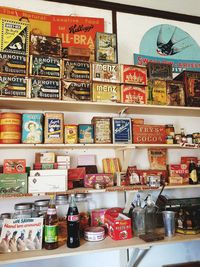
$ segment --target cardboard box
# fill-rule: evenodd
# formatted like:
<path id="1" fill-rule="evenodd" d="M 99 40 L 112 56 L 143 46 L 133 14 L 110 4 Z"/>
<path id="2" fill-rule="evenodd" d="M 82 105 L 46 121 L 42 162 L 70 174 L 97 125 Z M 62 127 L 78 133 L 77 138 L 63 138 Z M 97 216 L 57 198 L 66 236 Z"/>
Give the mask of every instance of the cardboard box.
<path id="1" fill-rule="evenodd" d="M 146 67 L 139 66 L 133 65 L 122 64 L 121 67 L 121 83 L 129 84 L 140 85 L 147 85 L 147 71 Z"/>
<path id="2" fill-rule="evenodd" d="M 3 169 L 3 173 L 26 173 L 26 160 L 24 159 L 6 159 L 4 160 Z"/>
<path id="3" fill-rule="evenodd" d="M 96 155 L 92 154 L 90 155 L 78 155 L 77 162 L 77 164 L 78 166 L 83 165 L 88 165 L 86 166 L 91 165 L 96 165 Z"/>
<path id="4" fill-rule="evenodd" d="M 63 170 L 54 169 L 50 170 L 31 170 L 30 173 L 30 177 L 35 176 L 50 176 L 65 175 L 67 177 L 68 170 L 67 172 L 67 170 Z"/>
<path id="5" fill-rule="evenodd" d="M 51 164 L 55 163 L 55 153 L 53 152 L 46 152 L 42 153 L 35 153 L 35 163 L 43 163 L 41 164 L 46 163 Z"/>
<path id="6" fill-rule="evenodd" d="M 120 83 L 120 65 L 116 64 L 107 64 L 98 62 L 94 62 L 93 64 L 92 62 L 92 80 L 98 82 L 119 83 Z"/>
<path id="7" fill-rule="evenodd" d="M 179 177 L 179 176 L 183 178 L 182 183 L 184 184 L 188 184 L 189 182 L 189 170 L 187 164 L 170 164 L 169 167 L 169 173 L 170 177 Z"/>
<path id="8" fill-rule="evenodd" d="M 114 174 L 115 172 L 119 172 L 121 171 L 120 166 L 119 158 L 106 158 L 102 160 L 103 166 L 103 172 L 106 173 L 110 173 Z"/>
<path id="9" fill-rule="evenodd" d="M 114 178 L 113 174 L 99 173 L 97 174 L 86 174 L 85 178 L 84 179 L 84 187 L 89 188 L 94 188 L 95 183 L 98 183 L 106 187 L 113 186 L 114 184 Z"/>
<path id="10" fill-rule="evenodd" d="M 0 193 L 3 194 L 26 194 L 27 192 L 27 174 L 25 173 L 21 174 L 17 173 L 19 174 L 0 174 Z"/>
<path id="11" fill-rule="evenodd" d="M 107 209 L 103 208 L 99 208 L 101 209 L 95 209 L 91 211 L 91 226 L 105 226 L 104 220 L 105 218 L 105 213 Z"/>
<path id="12" fill-rule="evenodd" d="M 67 53 L 67 57 L 71 60 L 78 60 L 89 61 L 90 57 L 90 49 L 88 48 L 82 48 L 73 46 L 69 46 L 67 50 L 68 50 Z"/>

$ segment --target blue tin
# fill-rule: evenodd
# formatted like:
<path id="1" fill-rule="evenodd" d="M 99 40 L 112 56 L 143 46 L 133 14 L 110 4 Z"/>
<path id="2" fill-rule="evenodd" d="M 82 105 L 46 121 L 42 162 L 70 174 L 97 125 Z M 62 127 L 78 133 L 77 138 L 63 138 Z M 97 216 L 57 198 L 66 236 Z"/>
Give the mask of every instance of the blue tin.
<path id="1" fill-rule="evenodd" d="M 24 113 L 26 114 L 22 114 L 22 143 L 28 143 L 33 144 L 42 143 L 43 141 L 43 121 L 44 117 L 42 113 Z"/>
<path id="2" fill-rule="evenodd" d="M 79 143 L 83 143 L 86 144 L 90 143 L 94 143 L 94 128 L 92 124 L 79 124 L 78 131 L 78 135 Z"/>
<path id="3" fill-rule="evenodd" d="M 113 118 L 112 122 L 113 134 L 113 143 L 118 143 L 127 144 L 132 143 L 132 138 L 131 123 L 131 119 L 129 118 Z"/>

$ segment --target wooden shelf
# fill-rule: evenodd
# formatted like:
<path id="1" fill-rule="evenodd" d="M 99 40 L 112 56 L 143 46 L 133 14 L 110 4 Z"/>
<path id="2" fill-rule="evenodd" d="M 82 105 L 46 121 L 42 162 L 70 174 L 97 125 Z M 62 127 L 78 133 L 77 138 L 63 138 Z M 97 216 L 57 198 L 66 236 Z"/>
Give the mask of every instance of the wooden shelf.
<path id="1" fill-rule="evenodd" d="M 166 238 L 160 241 L 150 242 L 147 243 L 137 237 L 131 239 L 119 241 L 112 240 L 110 237 L 106 237 L 103 241 L 95 242 L 88 242 L 81 239 L 81 246 L 77 248 L 71 249 L 67 248 L 65 245 L 54 250 L 43 250 L 45 249 L 40 250 L 20 252 L 9 253 L 0 255 L 0 265 L 6 264 L 10 264 L 22 262 L 36 261 L 39 260 L 50 259 L 70 256 L 74 256 L 82 254 L 93 253 L 97 252 L 99 253 L 116 250 L 121 250 L 131 248 L 148 249 L 148 247 L 179 243 L 182 242 L 200 241 L 200 234 L 194 235 L 187 235 L 177 234 L 171 238 Z"/>
<path id="2" fill-rule="evenodd" d="M 113 103 L 96 102 L 82 101 L 77 101 L 51 100 L 44 100 L 21 98 L 0 98 L 0 105 L 1 109 L 8 109 L 31 110 L 39 110 L 44 112 L 47 111 L 66 111 L 78 112 L 117 113 L 126 108 L 128 114 L 137 114 L 158 115 L 183 116 L 187 116 L 200 117 L 200 107 L 190 107 L 172 106 L 168 106 L 140 104 L 135 104 Z"/>

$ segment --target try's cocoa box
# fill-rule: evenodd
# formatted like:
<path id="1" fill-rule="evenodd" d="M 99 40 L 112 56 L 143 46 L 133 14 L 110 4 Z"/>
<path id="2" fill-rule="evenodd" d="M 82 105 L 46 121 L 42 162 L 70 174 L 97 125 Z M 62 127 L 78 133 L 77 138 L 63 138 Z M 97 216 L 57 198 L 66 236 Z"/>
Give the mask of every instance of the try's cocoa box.
<path id="1" fill-rule="evenodd" d="M 28 65 L 28 57 L 24 55 L 20 55 L 10 53 L 6 53 L 0 52 L 0 73 L 3 73 L 17 75 L 27 75 Z"/>
<path id="2" fill-rule="evenodd" d="M 147 70 L 148 78 L 151 79 L 156 79 L 171 80 L 173 79 L 172 72 L 172 64 L 161 63 L 153 62 L 148 62 L 147 65 Z"/>
<path id="3" fill-rule="evenodd" d="M 167 89 L 167 105 L 176 106 L 185 106 L 185 90 L 184 83 L 179 81 L 167 81 L 166 85 Z"/>
<path id="4" fill-rule="evenodd" d="M 24 159 L 6 159 L 4 160 L 3 169 L 3 173 L 26 173 L 26 160 Z"/>
<path id="5" fill-rule="evenodd" d="M 99 173 L 97 174 L 86 174 L 85 178 L 84 179 L 84 187 L 89 188 L 93 188 L 96 182 L 97 183 L 98 183 L 105 186 L 106 187 L 113 186 L 114 184 L 114 178 L 113 174 Z"/>
<path id="6" fill-rule="evenodd" d="M 148 82 L 147 93 L 147 104 L 162 105 L 166 105 L 167 103 L 167 96 L 166 81 L 164 80 L 150 80 L 149 78 Z"/>
<path id="7" fill-rule="evenodd" d="M 133 139 L 133 143 L 139 144 L 143 143 L 144 144 L 165 144 L 166 142 L 166 133 L 165 126 L 163 125 L 150 125 L 146 124 L 142 125 L 134 124 L 132 125 Z"/>
<path id="8" fill-rule="evenodd" d="M 92 123 L 94 126 L 94 142 L 97 143 L 112 143 L 112 139 L 111 124 L 111 118 L 109 117 L 93 117 L 92 119 Z"/>
<path id="9" fill-rule="evenodd" d="M 96 62 L 95 62 L 93 63 L 92 64 L 92 80 L 98 82 L 103 82 L 116 83 L 120 83 L 120 65 L 116 64 L 108 64 Z"/>
<path id="10" fill-rule="evenodd" d="M 188 184 L 189 182 L 189 170 L 187 164 L 170 164 L 168 168 L 169 168 L 169 173 L 170 177 L 182 177 L 183 179 L 183 184 Z"/>
<path id="11" fill-rule="evenodd" d="M 121 102 L 124 103 L 141 104 L 145 104 L 146 102 L 146 90 L 147 90 L 146 86 L 128 85 L 123 84 L 122 86 L 121 84 Z"/>
<path id="12" fill-rule="evenodd" d="M 90 101 L 91 99 L 91 83 L 88 81 L 69 81 L 66 79 L 62 79 L 62 98 L 63 100 L 78 101 Z"/>
<path id="13" fill-rule="evenodd" d="M 104 83 L 94 82 L 93 81 L 92 94 L 92 100 L 95 102 L 121 102 L 121 89 L 119 84 Z"/>
<path id="14" fill-rule="evenodd" d="M 88 62 L 79 61 L 69 60 L 64 59 L 63 62 L 63 78 L 70 80 L 90 80 L 91 68 L 90 63 Z"/>
<path id="15" fill-rule="evenodd" d="M 0 75 L 0 97 L 4 96 L 7 97 L 23 97 L 23 98 L 27 96 L 28 81 L 27 81 L 26 77 L 22 76 L 15 76 L 5 75 L 7 76 Z"/>
<path id="16" fill-rule="evenodd" d="M 147 71 L 146 67 L 137 66 L 133 65 L 122 64 L 120 68 L 121 68 L 121 83 L 129 84 L 142 85 L 146 85 L 147 83 Z"/>

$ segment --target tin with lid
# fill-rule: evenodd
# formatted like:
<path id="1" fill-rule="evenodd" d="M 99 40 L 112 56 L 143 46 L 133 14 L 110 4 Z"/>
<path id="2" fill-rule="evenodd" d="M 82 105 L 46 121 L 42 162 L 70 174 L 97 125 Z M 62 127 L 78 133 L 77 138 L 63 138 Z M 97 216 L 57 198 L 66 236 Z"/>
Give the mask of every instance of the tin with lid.
<path id="1" fill-rule="evenodd" d="M 97 226 L 99 227 L 95 227 L 91 226 L 93 227 L 86 227 L 84 230 L 84 239 L 88 241 L 93 241 L 91 242 L 99 241 L 103 240 L 105 237 L 105 231 L 103 227 Z"/>
<path id="2" fill-rule="evenodd" d="M 15 210 L 13 217 L 16 218 L 31 218 L 32 216 L 33 203 L 27 202 L 23 202 L 25 203 L 19 203 L 15 204 L 14 208 Z"/>

